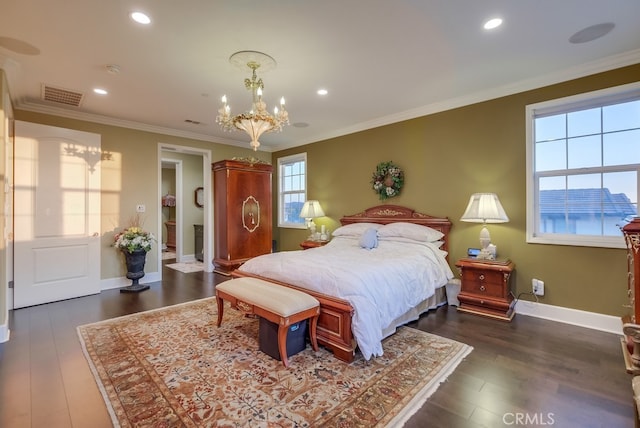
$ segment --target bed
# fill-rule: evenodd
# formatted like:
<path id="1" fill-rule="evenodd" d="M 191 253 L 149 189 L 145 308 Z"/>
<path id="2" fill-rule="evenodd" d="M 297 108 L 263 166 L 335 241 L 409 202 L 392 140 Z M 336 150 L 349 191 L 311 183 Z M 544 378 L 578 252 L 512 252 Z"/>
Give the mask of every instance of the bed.
<path id="1" fill-rule="evenodd" d="M 312 249 L 265 254 L 249 260 L 231 274 L 235 277 L 257 277 L 311 294 L 320 301 L 321 313 L 318 321 L 317 334 L 318 343 L 332 350 L 337 358 L 351 363 L 357 347 L 366 359 L 382 354 L 382 339 L 395 332 L 397 327 L 417 318 L 422 313 L 447 302 L 443 286 L 453 277 L 447 259 L 451 222 L 446 218 L 435 217 L 396 205 L 379 205 L 356 214 L 342 217 L 340 221 L 342 226 L 334 231 L 333 238 L 327 245 Z"/>

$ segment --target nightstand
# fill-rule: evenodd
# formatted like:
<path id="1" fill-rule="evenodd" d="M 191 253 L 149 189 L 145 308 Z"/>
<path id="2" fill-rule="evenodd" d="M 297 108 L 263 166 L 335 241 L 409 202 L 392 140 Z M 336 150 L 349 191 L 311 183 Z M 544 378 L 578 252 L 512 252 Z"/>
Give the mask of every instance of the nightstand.
<path id="1" fill-rule="evenodd" d="M 515 300 L 510 288 L 510 279 L 516 265 L 509 260 L 462 259 L 455 263 L 461 277 L 461 290 L 457 297 L 460 302 L 459 311 L 486 316 L 510 322 L 515 314 L 514 310 Z"/>
<path id="2" fill-rule="evenodd" d="M 329 242 L 328 240 L 322 241 L 318 241 L 306 240 L 300 244 L 303 250 L 309 249 L 310 248 L 314 248 L 321 247 L 325 245 Z"/>

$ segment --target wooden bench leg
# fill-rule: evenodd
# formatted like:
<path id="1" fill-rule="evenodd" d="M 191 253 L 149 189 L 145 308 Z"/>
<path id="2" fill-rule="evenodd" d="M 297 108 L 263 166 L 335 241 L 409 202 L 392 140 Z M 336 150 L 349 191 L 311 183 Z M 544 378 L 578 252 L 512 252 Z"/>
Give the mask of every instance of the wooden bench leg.
<path id="1" fill-rule="evenodd" d="M 220 327 L 222 322 L 224 307 L 224 300 L 220 297 L 216 296 L 218 312 L 217 325 L 217 327 Z"/>
<path id="2" fill-rule="evenodd" d="M 281 359 L 285 367 L 288 367 L 288 358 L 286 346 L 287 346 L 287 337 L 289 326 L 287 325 L 279 324 L 278 333 L 278 346 Z"/>
<path id="3" fill-rule="evenodd" d="M 314 351 L 318 351 L 318 348 L 316 332 L 319 315 L 316 315 L 310 319 L 309 328 L 309 335 L 312 348 Z"/>

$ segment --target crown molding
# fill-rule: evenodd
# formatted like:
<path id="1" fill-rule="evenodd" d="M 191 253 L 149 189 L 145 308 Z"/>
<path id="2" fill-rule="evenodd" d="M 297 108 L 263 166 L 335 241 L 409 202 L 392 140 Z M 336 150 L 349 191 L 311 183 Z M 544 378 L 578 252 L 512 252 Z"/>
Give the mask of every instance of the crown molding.
<path id="1" fill-rule="evenodd" d="M 276 151 L 338 137 L 370 129 L 437 113 L 444 111 L 519 93 L 567 81 L 640 63 L 640 49 L 638 49 L 562 70 L 511 84 L 496 87 L 459 97 L 449 99 L 368 121 L 359 123 L 327 133 L 315 135 L 304 141 L 299 141 L 291 145 L 284 144 L 274 147 Z"/>
<path id="2" fill-rule="evenodd" d="M 221 138 L 209 135 L 163 127 L 144 123 L 78 111 L 52 106 L 30 101 L 17 101 L 15 109 L 36 113 L 45 114 L 72 119 L 136 130 L 153 133 L 197 140 L 246 148 L 248 142 Z"/>
<path id="3" fill-rule="evenodd" d="M 325 133 L 317 134 L 305 139 L 300 139 L 291 144 L 261 145 L 261 151 L 272 152 L 305 145 L 362 131 L 473 104 L 555 84 L 640 63 L 640 49 L 637 49 L 584 64 L 511 84 L 496 87 L 459 97 L 449 99 L 364 122 Z M 28 101 L 14 101 L 16 109 L 86 121 L 155 133 L 246 148 L 246 141 L 219 138 L 203 134 L 152 125 L 100 115 L 75 111 Z M 0 55 L 0 67 L 7 65 L 11 72 L 7 72 L 11 88 L 11 75 L 20 66 L 10 59 Z"/>

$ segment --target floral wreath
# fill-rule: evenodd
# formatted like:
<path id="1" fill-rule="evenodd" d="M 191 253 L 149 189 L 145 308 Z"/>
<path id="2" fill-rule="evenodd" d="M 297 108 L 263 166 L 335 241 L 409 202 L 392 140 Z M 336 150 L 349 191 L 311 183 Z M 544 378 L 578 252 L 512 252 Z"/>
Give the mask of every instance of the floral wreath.
<path id="1" fill-rule="evenodd" d="M 372 176 L 372 180 L 371 182 L 373 190 L 379 195 L 379 200 L 384 200 L 393 197 L 398 196 L 404 183 L 404 172 L 390 161 L 386 162 L 382 162 L 378 164 Z"/>

